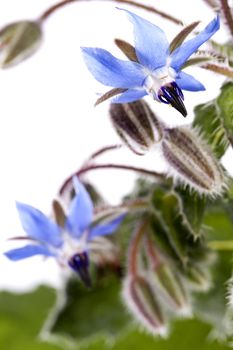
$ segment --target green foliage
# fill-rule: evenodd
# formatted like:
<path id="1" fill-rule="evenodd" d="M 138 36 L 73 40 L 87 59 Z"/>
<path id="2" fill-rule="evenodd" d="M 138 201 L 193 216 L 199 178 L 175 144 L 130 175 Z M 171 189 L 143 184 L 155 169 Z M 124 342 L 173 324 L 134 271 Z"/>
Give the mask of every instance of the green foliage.
<path id="1" fill-rule="evenodd" d="M 201 294 L 197 294 L 195 298 L 195 305 L 194 309 L 197 315 L 203 319 L 211 323 L 217 336 L 222 337 L 227 336 L 229 331 L 229 327 L 227 315 L 228 311 L 227 306 L 227 284 L 232 274 L 232 255 L 231 251 L 223 251 L 218 252 L 215 262 L 212 269 L 212 286 L 208 293 Z M 214 203 L 210 202 L 207 207 L 203 222 L 206 228 L 205 234 L 210 246 L 212 241 L 219 242 L 223 242 L 232 241 L 233 237 L 233 221 L 222 201 L 220 200 Z"/>
<path id="2" fill-rule="evenodd" d="M 193 233 L 196 238 L 201 235 L 202 223 L 206 205 L 206 199 L 204 196 L 200 196 L 197 192 L 192 192 L 188 191 L 183 188 L 176 188 L 176 192 L 179 196 L 181 201 L 182 207 L 184 214 L 185 215 L 188 222 L 192 228 Z"/>
<path id="3" fill-rule="evenodd" d="M 55 292 L 49 288 L 41 287 L 34 292 L 23 294 L 14 294 L 3 292 L 0 295 L 0 345 L 1 349 L 14 350 L 60 350 L 64 349 L 81 350 L 129 350 L 133 348 L 137 349 L 154 350 L 172 350 L 175 348 L 182 350 L 187 350 L 187 343 L 190 350 L 196 350 L 197 348 L 201 350 L 226 350 L 231 348 L 215 341 L 209 341 L 208 338 L 211 328 L 208 324 L 197 320 L 183 320 L 178 321 L 172 326 L 170 335 L 168 339 L 160 339 L 138 331 L 132 327 L 128 331 L 124 328 L 124 334 L 113 343 L 109 345 L 104 336 L 100 335 L 95 339 L 88 338 L 88 342 L 82 345 L 75 343 L 70 347 L 67 345 L 62 346 L 61 337 L 57 345 L 37 340 L 37 336 L 43 320 L 49 312 L 52 304 L 55 300 Z M 90 324 L 89 335 L 93 332 Z M 82 320 L 78 320 L 80 324 Z M 64 344 L 66 343 L 64 338 Z"/>
<path id="4" fill-rule="evenodd" d="M 195 118 L 193 124 L 195 126 L 199 129 L 211 146 L 218 158 L 222 157 L 229 145 L 229 144 L 233 145 L 233 83 L 229 82 L 222 87 L 221 93 L 217 99 L 209 102 L 205 104 L 200 105 L 195 108 Z"/>
<path id="5" fill-rule="evenodd" d="M 0 292 L 0 348 L 10 350 L 58 350 L 61 348 L 53 344 L 41 343 L 37 338 L 41 328 L 48 314 L 48 312 L 55 300 L 55 291 L 45 287 L 41 287 L 31 293 L 21 294 L 16 294 L 5 292 Z"/>
<path id="6" fill-rule="evenodd" d="M 80 342 L 89 338 L 98 336 L 102 334 L 106 337 L 114 337 L 122 332 L 127 326 L 129 322 L 129 318 L 127 315 L 121 302 L 120 293 L 120 284 L 118 280 L 111 278 L 108 280 L 105 279 L 98 282 L 92 289 L 88 290 L 81 285 L 78 279 L 71 279 L 67 285 L 66 292 L 67 301 L 62 309 L 58 313 L 51 328 L 51 332 L 57 334 L 65 334 Z"/>
<path id="7" fill-rule="evenodd" d="M 199 207 L 197 213 L 197 204 L 194 197 L 192 206 L 189 195 L 185 196 L 183 192 L 183 197 L 179 197 L 178 192 L 168 190 L 159 186 L 157 186 L 153 193 L 154 218 L 152 219 L 155 239 L 159 238 L 162 243 L 163 241 L 163 248 L 167 255 L 177 257 L 183 268 L 185 268 L 190 264 L 192 260 L 196 261 L 201 255 L 205 254 L 206 249 L 199 238 L 201 221 L 203 214 L 204 207 L 201 199 L 197 200 L 197 202 L 202 204 Z M 183 209 L 185 204 L 186 206 L 185 212 Z M 182 193 L 181 189 L 177 191 Z M 173 249 L 173 254 L 170 253 Z M 185 215 L 187 211 L 188 216 Z M 192 225 L 193 222 L 196 225 Z"/>
<path id="8" fill-rule="evenodd" d="M 229 141 L 232 146 L 233 146 L 233 83 L 229 82 L 222 87 L 222 91 L 220 95 L 217 100 L 217 104 L 220 110 L 220 116 L 223 126 L 226 131 L 226 134 Z"/>

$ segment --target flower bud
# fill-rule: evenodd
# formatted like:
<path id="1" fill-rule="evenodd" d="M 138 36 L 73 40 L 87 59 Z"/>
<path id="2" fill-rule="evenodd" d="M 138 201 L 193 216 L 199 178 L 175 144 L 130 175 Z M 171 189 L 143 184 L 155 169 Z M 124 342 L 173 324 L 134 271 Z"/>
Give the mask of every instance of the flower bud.
<path id="1" fill-rule="evenodd" d="M 204 292 L 209 290 L 211 286 L 211 277 L 209 272 L 205 267 L 201 268 L 201 266 L 193 266 L 189 268 L 186 273 L 185 276 L 192 290 L 197 291 L 202 291 Z"/>
<path id="2" fill-rule="evenodd" d="M 205 193 L 213 196 L 220 194 L 226 185 L 223 170 L 209 147 L 197 132 L 196 130 L 189 127 L 178 127 L 176 128 L 166 129 L 162 143 L 162 153 L 169 166 L 169 170 L 171 175 L 180 182 L 186 184 L 195 189 L 200 193 Z"/>
<path id="3" fill-rule="evenodd" d="M 1 29 L 0 34 L 0 64 L 2 68 L 7 68 L 13 66 L 22 61 L 33 54 L 37 49 L 41 41 L 42 37 L 42 32 L 40 26 L 37 22 L 27 21 L 20 21 L 8 25 Z"/>
<path id="4" fill-rule="evenodd" d="M 151 282 L 154 283 L 155 287 L 158 291 L 161 296 L 166 302 L 169 307 L 182 315 L 189 315 L 191 311 L 186 292 L 183 284 L 177 273 L 166 263 L 162 263 L 153 269 L 151 274 L 152 276 Z"/>
<path id="5" fill-rule="evenodd" d="M 153 112 L 148 105 L 148 104 L 141 100 L 131 103 L 117 104 L 110 104 L 110 115 L 113 125 L 117 132 L 120 137 L 127 146 L 134 152 L 141 155 L 145 153 L 155 144 L 161 141 L 163 134 L 163 127 L 156 117 Z"/>
<path id="6" fill-rule="evenodd" d="M 123 289 L 123 299 L 126 305 L 129 310 L 139 323 L 143 325 L 150 333 L 165 336 L 167 332 L 162 311 L 160 305 L 157 300 L 155 296 L 154 292 L 150 285 L 144 277 L 137 275 L 138 276 L 132 275 L 134 276 L 129 276 L 125 279 Z"/>

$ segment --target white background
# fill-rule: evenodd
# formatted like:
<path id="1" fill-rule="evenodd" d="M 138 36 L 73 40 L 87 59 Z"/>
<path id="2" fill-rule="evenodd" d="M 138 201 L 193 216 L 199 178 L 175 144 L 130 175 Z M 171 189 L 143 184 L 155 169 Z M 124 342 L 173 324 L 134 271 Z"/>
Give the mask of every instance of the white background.
<path id="1" fill-rule="evenodd" d="M 85 1 L 78 3 L 74 3 L 56 12 L 44 25 L 44 41 L 38 53 L 17 67 L 0 71 L 0 165 L 0 235 L 1 253 L 11 246 L 7 238 L 23 234 L 15 207 L 15 200 L 30 204 L 49 214 L 51 202 L 64 179 L 80 167 L 89 154 L 105 145 L 119 143 L 119 139 L 112 127 L 108 117 L 108 102 L 95 108 L 96 93 L 104 91 L 102 86 L 95 82 L 83 63 L 79 46 L 95 46 L 107 49 L 119 57 L 123 57 L 113 43 L 113 39 L 118 37 L 132 42 L 132 28 L 124 13 L 115 9 L 116 3 L 112 2 Z M 10 262 L 0 253 L 0 289 L 25 290 L 41 282 L 57 286 L 61 284 L 60 273 L 55 261 L 49 259 L 45 262 L 39 257 L 16 263 Z M 206 92 L 191 93 L 185 92 L 185 101 L 189 114 L 185 120 L 177 111 L 164 105 L 148 100 L 155 112 L 169 125 L 175 125 L 191 122 L 193 117 L 192 109 L 194 105 L 207 101 L 217 95 L 224 78 L 197 68 L 188 69 L 206 86 Z M 134 176 L 127 172 L 103 170 L 94 172 L 88 176 L 99 188 L 111 204 L 116 204 L 122 195 L 132 188 Z M 213 12 L 200 0 L 193 2 L 178 0 L 155 1 L 149 0 L 145 2 L 182 19 L 187 24 L 196 20 L 203 20 L 201 28 L 213 18 Z M 22 19 L 36 19 L 49 5 L 54 4 L 55 0 L 0 0 L 0 26 Z M 111 162 L 142 165 L 154 170 L 162 170 L 164 166 L 155 151 L 144 157 L 137 157 L 125 149 L 107 155 L 102 159 Z M 128 6 L 120 6 L 129 9 L 150 20 L 165 30 L 170 41 L 179 30 L 178 26 L 153 14 Z M 220 31 L 215 35 L 215 40 L 223 41 L 227 39 L 227 33 L 222 26 Z M 229 160 L 232 154 L 228 153 L 223 161 L 231 172 Z"/>

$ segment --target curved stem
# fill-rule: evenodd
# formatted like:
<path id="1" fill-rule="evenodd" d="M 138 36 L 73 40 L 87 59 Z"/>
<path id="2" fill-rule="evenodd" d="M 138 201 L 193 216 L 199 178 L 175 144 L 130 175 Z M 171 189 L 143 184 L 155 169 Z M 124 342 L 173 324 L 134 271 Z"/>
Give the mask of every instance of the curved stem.
<path id="1" fill-rule="evenodd" d="M 120 164 L 93 164 L 82 168 L 78 171 L 67 178 L 62 185 L 59 191 L 59 194 L 62 195 L 66 188 L 70 183 L 71 182 L 73 177 L 76 176 L 78 177 L 88 172 L 93 170 L 104 169 L 115 169 L 131 171 L 145 175 L 153 176 L 157 179 L 162 180 L 166 177 L 165 176 L 164 174 L 142 168 L 131 166 Z"/>
<path id="2" fill-rule="evenodd" d="M 142 238 L 146 231 L 146 227 L 148 224 L 148 223 L 145 219 L 139 226 L 135 233 L 129 248 L 128 265 L 128 274 L 132 275 L 130 276 L 134 276 L 138 275 L 138 253 L 140 245 Z"/>
<path id="3" fill-rule="evenodd" d="M 126 209 L 134 210 L 142 209 L 146 209 L 148 206 L 148 201 L 141 199 L 137 198 L 139 199 L 128 201 L 126 201 L 121 204 L 114 206 L 99 206 L 95 208 L 95 214 L 99 215 L 99 214 L 107 212 L 107 213 L 110 212 L 114 211 L 114 212 L 119 209 L 119 210 Z"/>
<path id="4" fill-rule="evenodd" d="M 203 68 L 214 72 L 225 76 L 229 78 L 233 79 L 233 69 L 230 68 L 230 67 L 218 65 L 213 63 L 207 63 L 203 65 L 201 65 L 201 68 Z"/>
<path id="5" fill-rule="evenodd" d="M 183 23 L 181 20 L 174 17 L 162 11 L 158 10 L 151 6 L 138 3 L 132 0 L 104 0 L 107 1 L 113 1 L 120 4 L 131 5 L 135 7 L 140 8 L 145 10 L 156 14 L 178 25 L 183 25 Z M 83 1 L 96 1 L 94 0 L 64 0 L 57 3 L 46 10 L 39 18 L 39 22 L 41 23 L 43 22 L 55 12 L 65 6 L 74 2 Z"/>
<path id="6" fill-rule="evenodd" d="M 221 6 L 224 16 L 226 20 L 226 22 L 232 36 L 233 36 L 233 17 L 232 12 L 227 0 L 220 0 Z"/>
<path id="7" fill-rule="evenodd" d="M 112 150 L 116 150 L 122 147 L 124 145 L 120 144 L 115 144 L 117 145 L 112 145 L 106 146 L 98 150 L 92 154 L 91 155 L 87 160 L 85 163 L 87 164 L 87 163 L 103 154 L 107 152 Z"/>
<path id="8" fill-rule="evenodd" d="M 146 250 L 153 266 L 153 269 L 155 269 L 160 265 L 161 261 L 159 255 L 154 246 L 154 243 L 149 235 L 146 235 L 145 239 L 146 243 L 147 250 Z"/>

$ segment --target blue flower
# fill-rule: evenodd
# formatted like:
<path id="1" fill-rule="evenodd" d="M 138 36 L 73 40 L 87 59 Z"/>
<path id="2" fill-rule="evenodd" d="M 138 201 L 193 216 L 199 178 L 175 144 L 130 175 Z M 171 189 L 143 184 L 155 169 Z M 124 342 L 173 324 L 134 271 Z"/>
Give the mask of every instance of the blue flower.
<path id="1" fill-rule="evenodd" d="M 37 255 L 42 255 L 48 257 L 54 257 L 62 266 L 67 265 L 71 267 L 74 271 L 78 273 L 82 281 L 88 286 L 90 285 L 90 279 L 88 271 L 89 261 L 89 255 L 88 253 L 91 248 L 91 241 L 97 237 L 108 235 L 116 231 L 123 219 L 125 214 L 119 216 L 107 223 L 103 224 L 91 225 L 93 217 L 93 204 L 89 195 L 84 186 L 80 183 L 78 179 L 74 177 L 74 185 L 76 194 L 71 203 L 68 215 L 65 221 L 63 228 L 50 219 L 37 209 L 26 204 L 21 203 L 17 203 L 17 208 L 22 226 L 28 237 L 24 238 L 31 240 L 31 244 L 28 244 L 23 247 L 11 250 L 4 253 L 6 257 L 13 261 L 17 261 Z"/>
<path id="2" fill-rule="evenodd" d="M 98 48 L 90 48 L 86 47 L 82 48 L 85 62 L 89 70 L 98 81 L 105 85 L 126 90 L 113 100 L 114 103 L 125 103 L 132 102 L 141 98 L 148 94 L 152 96 L 155 100 L 170 104 L 180 112 L 185 117 L 187 114 L 183 101 L 183 95 L 181 90 L 196 91 L 206 90 L 204 86 L 192 76 L 181 71 L 182 68 L 190 56 L 220 28 L 219 15 L 209 23 L 204 30 L 191 39 L 182 44 L 170 53 L 168 41 L 163 30 L 146 20 L 131 12 L 125 10 L 134 27 L 135 47 L 137 62 L 133 61 L 127 61 L 118 59 L 105 50 Z"/>

